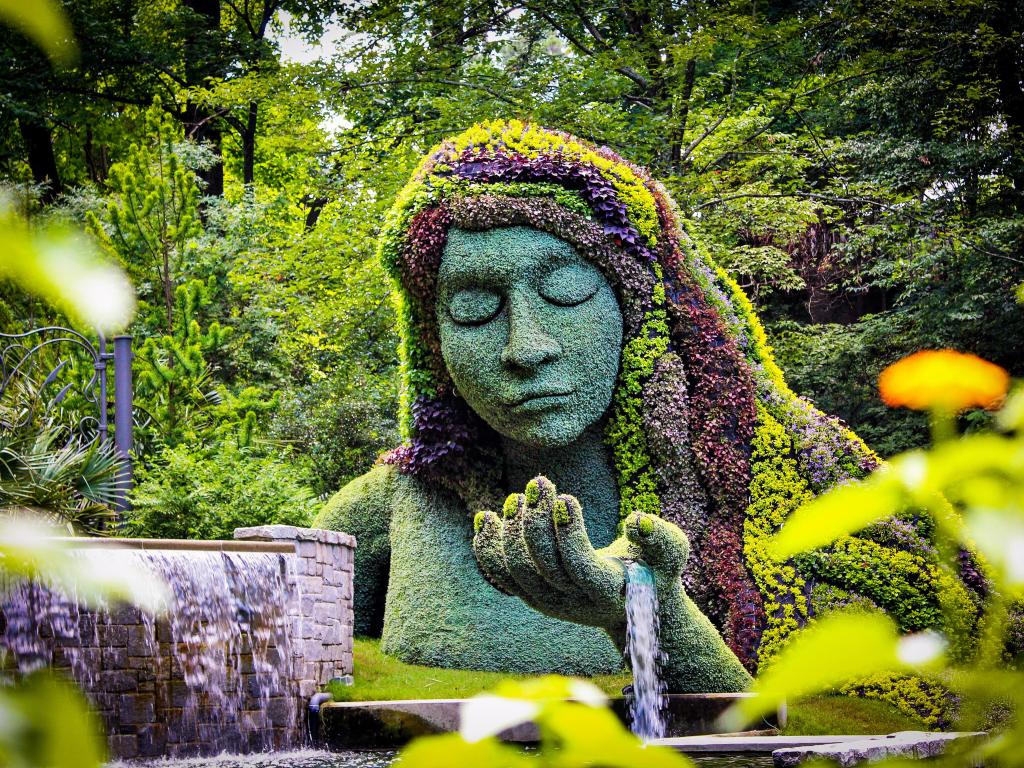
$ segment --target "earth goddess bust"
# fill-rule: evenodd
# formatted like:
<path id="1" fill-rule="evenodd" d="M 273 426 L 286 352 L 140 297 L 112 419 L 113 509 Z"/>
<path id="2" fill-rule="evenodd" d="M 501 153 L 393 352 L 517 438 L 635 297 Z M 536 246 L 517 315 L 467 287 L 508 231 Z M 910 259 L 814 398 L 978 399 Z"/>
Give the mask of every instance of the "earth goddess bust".
<path id="1" fill-rule="evenodd" d="M 380 255 L 395 281 L 401 331 L 403 444 L 330 499 L 316 524 L 356 534 L 356 633 L 382 635 L 382 650 L 411 663 L 516 672 L 607 673 L 621 668 L 625 629 L 623 560 L 642 560 L 652 569 L 658 591 L 665 678 L 672 692 L 742 691 L 757 667 L 816 612 L 852 604 L 893 613 L 905 629 L 971 627 L 981 586 L 940 567 L 930 546 L 926 523 L 911 516 L 886 522 L 797 561 L 774 562 L 763 544 L 791 511 L 823 489 L 871 471 L 878 459 L 855 435 L 793 394 L 785 385 L 743 292 L 689 241 L 663 188 L 641 169 L 569 136 L 512 121 L 480 125 L 434 149 L 400 196 L 382 232 Z"/>

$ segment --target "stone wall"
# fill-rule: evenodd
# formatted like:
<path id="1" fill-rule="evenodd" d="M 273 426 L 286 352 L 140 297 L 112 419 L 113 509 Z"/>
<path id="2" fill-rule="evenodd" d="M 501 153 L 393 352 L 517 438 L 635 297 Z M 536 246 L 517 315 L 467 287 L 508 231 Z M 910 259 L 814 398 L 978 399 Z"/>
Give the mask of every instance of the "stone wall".
<path id="1" fill-rule="evenodd" d="M 177 600 L 188 608 L 173 616 L 151 617 L 130 606 L 104 611 L 81 610 L 71 600 L 33 584 L 0 599 L 0 649 L 9 651 L 8 664 L 27 670 L 46 663 L 65 670 L 81 684 L 106 725 L 111 756 L 121 758 L 189 755 L 288 748 L 301 745 L 305 735 L 305 707 L 309 697 L 331 678 L 352 673 L 352 598 L 354 538 L 346 534 L 284 525 L 236 530 L 237 541 L 205 542 L 155 540 L 77 539 L 68 541 L 105 562 L 115 556 L 104 550 L 113 546 L 122 553 L 140 550 L 144 563 L 189 562 L 186 572 L 222 569 L 241 581 L 257 574 L 261 584 L 232 588 L 220 611 L 232 625 L 211 630 L 203 609 L 193 611 L 203 622 L 193 621 L 192 608 L 212 599 L 193 586 L 176 584 Z M 223 648 L 210 648 L 226 637 Z M 261 618 L 274 613 L 272 622 Z"/>
<path id="2" fill-rule="evenodd" d="M 355 538 L 347 533 L 279 525 L 235 529 L 235 540 L 283 543 L 294 543 L 296 557 L 297 601 L 287 609 L 291 625 L 290 636 L 297 666 L 299 694 L 305 701 L 333 677 L 351 673 L 353 668 L 353 587 Z"/>

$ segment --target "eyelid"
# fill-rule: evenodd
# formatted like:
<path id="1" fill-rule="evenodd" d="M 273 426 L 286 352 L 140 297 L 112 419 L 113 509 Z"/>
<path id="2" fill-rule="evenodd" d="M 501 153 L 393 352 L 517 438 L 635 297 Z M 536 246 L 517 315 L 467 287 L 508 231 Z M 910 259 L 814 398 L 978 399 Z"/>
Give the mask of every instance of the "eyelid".
<path id="1" fill-rule="evenodd" d="M 482 289 L 466 288 L 454 292 L 448 300 L 448 315 L 451 320 L 458 325 L 470 327 L 480 326 L 494 319 L 502 310 L 505 302 L 501 295 L 493 291 Z"/>
<path id="2" fill-rule="evenodd" d="M 594 296 L 600 288 L 600 278 L 596 270 L 579 265 L 567 265 L 553 271 L 544 277 L 539 287 L 539 293 L 547 301 L 558 306 L 568 307 L 580 305 Z"/>

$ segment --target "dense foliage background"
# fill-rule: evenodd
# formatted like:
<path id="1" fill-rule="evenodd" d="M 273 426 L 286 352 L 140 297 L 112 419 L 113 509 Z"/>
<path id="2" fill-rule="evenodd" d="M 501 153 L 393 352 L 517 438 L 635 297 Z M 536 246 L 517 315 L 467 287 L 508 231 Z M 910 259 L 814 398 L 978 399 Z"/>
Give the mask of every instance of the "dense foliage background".
<path id="1" fill-rule="evenodd" d="M 793 389 L 846 420 L 883 456 L 926 441 L 925 417 L 883 407 L 874 383 L 881 368 L 913 350 L 943 346 L 972 351 L 1024 376 L 1024 88 L 1024 5 L 1018 0 L 777 1 L 563 0 L 320 2 L 313 0 L 73 0 L 65 3 L 82 51 L 77 65 L 57 71 L 16 31 L 0 28 L 0 172 L 8 193 L 38 223 L 69 219 L 88 227 L 134 279 L 142 301 L 135 325 L 140 482 L 134 530 L 147 535 L 211 536 L 269 518 L 300 522 L 321 496 L 358 474 L 397 440 L 395 335 L 387 285 L 374 258 L 375 237 L 386 211 L 420 156 L 441 138 L 492 116 L 529 118 L 611 147 L 664 179 L 693 231 L 746 288 L 764 319 Z M 8 285 L 0 284 L 0 331 L 13 332 L 61 318 Z M 325 38 L 318 58 L 285 54 Z M 230 520 L 207 511 L 230 508 Z"/>

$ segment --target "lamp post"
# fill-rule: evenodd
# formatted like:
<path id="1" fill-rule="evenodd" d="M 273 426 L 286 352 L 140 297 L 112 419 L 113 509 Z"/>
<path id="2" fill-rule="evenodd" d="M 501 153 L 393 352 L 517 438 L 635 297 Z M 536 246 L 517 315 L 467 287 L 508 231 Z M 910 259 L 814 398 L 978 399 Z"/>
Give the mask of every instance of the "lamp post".
<path id="1" fill-rule="evenodd" d="M 121 469 L 119 469 L 116 507 L 121 514 L 129 508 L 127 497 L 133 483 L 131 461 L 133 416 L 132 345 L 133 337 L 129 335 L 120 335 L 113 338 L 114 350 L 114 402 L 115 406 L 114 427 L 114 438 L 115 446 L 122 459 Z"/>

